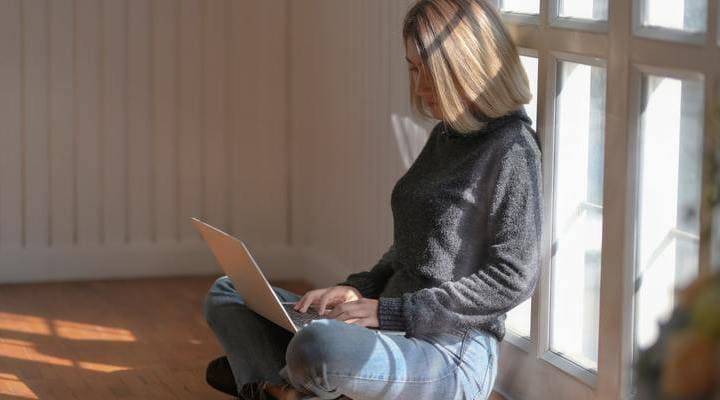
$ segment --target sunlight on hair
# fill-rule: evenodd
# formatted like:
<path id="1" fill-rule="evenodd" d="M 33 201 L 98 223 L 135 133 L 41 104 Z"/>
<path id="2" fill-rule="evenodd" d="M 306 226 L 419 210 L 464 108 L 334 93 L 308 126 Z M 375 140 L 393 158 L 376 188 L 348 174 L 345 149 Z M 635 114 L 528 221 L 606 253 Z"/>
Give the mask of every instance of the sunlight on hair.
<path id="1" fill-rule="evenodd" d="M 532 98 L 528 77 L 521 63 L 517 49 L 499 14 L 494 6 L 486 2 L 460 2 L 456 0 L 435 0 L 431 2 L 418 2 L 410 9 L 403 22 L 403 36 L 408 50 L 416 48 L 428 72 L 435 101 L 441 111 L 433 115 L 440 116 L 458 132 L 465 133 L 476 131 L 482 128 L 488 119 L 499 118 L 517 110 L 530 102 Z M 414 82 L 412 73 L 409 77 L 411 107 L 420 115 L 431 117 L 423 105 L 425 86 Z"/>

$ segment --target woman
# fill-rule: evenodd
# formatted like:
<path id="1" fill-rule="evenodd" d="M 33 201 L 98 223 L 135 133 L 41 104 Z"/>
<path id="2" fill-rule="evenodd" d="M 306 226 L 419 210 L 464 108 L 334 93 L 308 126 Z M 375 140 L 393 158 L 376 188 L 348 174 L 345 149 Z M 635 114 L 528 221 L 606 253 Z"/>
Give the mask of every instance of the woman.
<path id="1" fill-rule="evenodd" d="M 282 301 L 296 301 L 295 309 L 305 313 L 311 305 L 328 318 L 314 321 L 293 336 L 247 309 L 226 276 L 215 282 L 206 299 L 206 317 L 228 355 L 210 364 L 208 380 L 216 382 L 223 365 L 233 371 L 232 381 L 245 398 L 299 399 L 304 398 L 334 399 L 344 395 L 352 399 L 487 399 L 496 378 L 499 342 L 503 339 L 505 313 L 532 295 L 539 274 L 542 207 L 540 145 L 522 106 L 531 100 L 528 82 L 516 49 L 496 10 L 484 0 L 423 0 L 414 5 L 405 18 L 403 33 L 409 67 L 412 105 L 423 115 L 440 120 L 412 166 L 397 182 L 390 197 L 394 221 L 394 243 L 370 271 L 354 273 L 335 286 L 310 291 L 301 296 L 275 287 Z M 374 331 L 368 327 L 406 331 L 404 336 Z"/>

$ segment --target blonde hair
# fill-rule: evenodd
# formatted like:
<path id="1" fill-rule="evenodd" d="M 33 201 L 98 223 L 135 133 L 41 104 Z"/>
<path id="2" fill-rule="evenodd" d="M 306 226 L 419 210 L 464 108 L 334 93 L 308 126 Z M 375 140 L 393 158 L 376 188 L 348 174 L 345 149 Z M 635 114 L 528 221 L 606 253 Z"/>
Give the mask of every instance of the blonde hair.
<path id="1" fill-rule="evenodd" d="M 432 80 L 436 102 L 442 111 L 443 119 L 455 130 L 462 133 L 472 132 L 481 128 L 486 120 L 503 116 L 527 104 L 532 98 L 527 76 L 521 63 L 517 49 L 494 7 L 485 0 L 420 0 L 408 11 L 403 24 L 403 41 L 414 43 L 420 55 L 423 66 Z M 413 80 L 410 76 L 410 97 L 413 108 L 425 117 L 433 117 L 422 105 L 421 98 L 415 93 Z"/>

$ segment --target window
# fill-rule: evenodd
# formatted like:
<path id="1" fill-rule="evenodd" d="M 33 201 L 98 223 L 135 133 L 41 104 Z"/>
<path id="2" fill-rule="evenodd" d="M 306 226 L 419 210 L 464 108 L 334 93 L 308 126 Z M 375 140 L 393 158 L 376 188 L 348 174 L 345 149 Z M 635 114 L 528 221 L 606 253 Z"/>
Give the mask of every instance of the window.
<path id="1" fill-rule="evenodd" d="M 539 14 L 539 9 L 540 5 L 539 0 L 500 0 L 500 7 L 502 11 L 507 12 L 523 14 L 527 14 L 534 15 Z"/>
<path id="2" fill-rule="evenodd" d="M 543 273 L 534 297 L 508 314 L 508 334 L 501 353 L 503 367 L 495 386 L 511 399 L 542 400 L 630 398 L 633 353 L 655 341 L 658 326 L 674 305 L 673 290 L 710 270 L 711 256 L 720 264 L 720 250 L 713 249 L 709 232 L 720 232 L 720 214 L 716 215 L 714 231 L 710 229 L 713 216 L 702 202 L 707 198 L 702 185 L 707 172 L 704 157 L 711 153 L 702 147 L 713 127 L 706 113 L 719 101 L 720 73 L 716 62 L 720 53 L 720 6 L 713 0 L 503 0 L 498 3 L 515 42 L 522 50 L 522 62 L 537 92 L 537 103 L 525 107 L 530 116 L 536 110 L 537 129 L 543 148 L 544 221 L 542 247 Z M 706 41 L 708 33 L 719 36 Z"/>
<path id="3" fill-rule="evenodd" d="M 605 68 L 565 61 L 559 61 L 557 67 L 556 123 L 553 228 L 552 278 L 550 346 L 552 350 L 588 369 L 593 370 L 597 368 L 600 280 L 600 256 L 602 243 L 603 199 L 603 165 L 605 90 Z"/>
<path id="4" fill-rule="evenodd" d="M 562 0 L 558 2 L 558 16 L 564 18 L 573 18 L 591 20 L 607 20 L 608 8 L 607 0 Z"/>
<path id="5" fill-rule="evenodd" d="M 506 322 L 506 326 L 510 334 L 526 339 L 530 339 L 531 333 L 531 319 L 532 299 L 528 299 L 508 313 Z M 537 130 L 537 98 L 538 76 L 538 58 L 530 55 L 521 55 L 520 58 L 528 77 L 533 96 L 532 101 L 524 107 L 527 114 L 533 121 L 533 128 Z M 522 50 L 521 53 L 530 54 L 532 51 Z"/>
<path id="6" fill-rule="evenodd" d="M 703 32 L 706 30 L 707 10 L 707 0 L 643 0 L 641 25 L 645 26 L 650 26 L 667 28 L 692 32 Z"/>
<path id="7" fill-rule="evenodd" d="M 658 39 L 690 42 L 700 44 L 704 41 L 708 18 L 707 5 L 707 0 L 635 0 L 635 30 L 638 35 Z"/>
<path id="8" fill-rule="evenodd" d="M 528 115 L 533 121 L 533 128 L 537 130 L 537 103 L 538 81 L 538 60 L 536 56 L 528 55 L 521 55 L 520 59 L 528 77 L 533 97 L 530 103 L 525 106 L 525 110 Z M 526 53 L 532 53 L 528 51 L 523 51 Z"/>
<path id="9" fill-rule="evenodd" d="M 640 122 L 638 224 L 635 294 L 635 344 L 642 349 L 656 341 L 658 324 L 666 318 L 674 305 L 674 290 L 685 286 L 698 276 L 699 236 L 699 213 L 702 179 L 703 80 L 683 80 L 647 74 L 642 75 L 642 113 Z"/>

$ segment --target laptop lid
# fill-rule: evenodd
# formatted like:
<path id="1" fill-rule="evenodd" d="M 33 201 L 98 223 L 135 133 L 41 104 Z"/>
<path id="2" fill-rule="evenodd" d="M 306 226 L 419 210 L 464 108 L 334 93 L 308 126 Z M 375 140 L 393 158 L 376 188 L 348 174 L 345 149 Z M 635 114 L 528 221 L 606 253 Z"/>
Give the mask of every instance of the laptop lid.
<path id="1" fill-rule="evenodd" d="M 237 291 L 241 294 L 247 306 L 252 310 L 271 321 L 291 332 L 295 333 L 299 330 L 292 321 L 269 283 L 262 273 L 259 267 L 243 242 L 217 228 L 195 218 L 191 218 L 194 226 L 200 233 L 210 248 L 224 272 L 231 278 Z"/>

